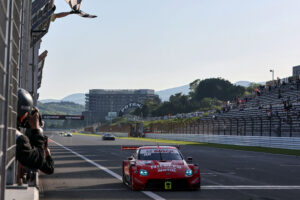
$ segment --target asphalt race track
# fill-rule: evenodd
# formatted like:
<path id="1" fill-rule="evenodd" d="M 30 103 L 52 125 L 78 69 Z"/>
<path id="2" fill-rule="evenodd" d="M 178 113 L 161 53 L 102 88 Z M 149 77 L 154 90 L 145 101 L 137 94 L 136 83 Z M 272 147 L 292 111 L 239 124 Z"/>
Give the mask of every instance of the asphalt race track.
<path id="1" fill-rule="evenodd" d="M 200 165 L 202 181 L 202 191 L 132 191 L 121 183 L 122 165 L 122 160 L 130 156 L 132 151 L 121 151 L 121 145 L 147 145 L 156 143 L 125 140 L 126 139 L 116 139 L 116 141 L 104 141 L 99 137 L 75 135 L 72 137 L 64 137 L 53 132 L 47 134 L 52 141 L 49 142 L 50 149 L 55 161 L 55 174 L 50 176 L 44 175 L 40 175 L 40 200 L 81 199 L 87 200 L 98 199 L 168 199 L 188 199 L 219 200 L 223 199 L 234 200 L 300 200 L 300 158 L 296 156 L 291 156 L 223 149 L 186 145 L 180 147 L 181 151 L 185 157 L 192 156 L 194 162 Z"/>

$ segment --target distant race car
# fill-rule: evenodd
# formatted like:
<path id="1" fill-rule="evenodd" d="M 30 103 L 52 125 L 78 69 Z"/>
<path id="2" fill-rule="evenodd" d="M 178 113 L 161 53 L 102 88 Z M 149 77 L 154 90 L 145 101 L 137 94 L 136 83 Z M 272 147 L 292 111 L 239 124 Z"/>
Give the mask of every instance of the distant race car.
<path id="1" fill-rule="evenodd" d="M 67 132 L 63 135 L 66 137 L 72 137 L 72 133 L 68 132 Z"/>
<path id="2" fill-rule="evenodd" d="M 107 133 L 105 133 L 102 138 L 102 140 L 115 140 L 115 136 L 111 134 Z"/>
<path id="3" fill-rule="evenodd" d="M 199 165 L 187 163 L 184 159 L 182 155 L 177 147 L 167 146 L 147 146 L 137 147 L 127 146 L 123 146 L 121 150 L 137 150 L 134 154 L 126 160 L 123 161 L 123 183 L 128 186 L 133 190 L 153 189 L 174 190 L 182 190 L 187 189 L 196 190 L 200 189 L 201 183 L 200 172 Z M 188 157 L 188 162 L 192 161 L 192 157 Z"/>

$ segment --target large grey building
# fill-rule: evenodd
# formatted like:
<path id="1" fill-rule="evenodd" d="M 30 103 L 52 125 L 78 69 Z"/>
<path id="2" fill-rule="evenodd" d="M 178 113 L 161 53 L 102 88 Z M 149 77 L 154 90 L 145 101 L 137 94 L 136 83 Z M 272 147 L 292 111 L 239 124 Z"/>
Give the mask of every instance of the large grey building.
<path id="1" fill-rule="evenodd" d="M 109 113 L 119 113 L 126 110 L 131 107 L 135 107 L 139 106 L 144 103 L 146 99 L 153 99 L 159 96 L 154 94 L 154 90 L 145 89 L 135 90 L 111 90 L 95 89 L 91 89 L 86 96 L 86 111 L 84 112 L 85 118 L 91 122 L 103 121 Z M 125 107 L 126 109 L 121 109 Z"/>

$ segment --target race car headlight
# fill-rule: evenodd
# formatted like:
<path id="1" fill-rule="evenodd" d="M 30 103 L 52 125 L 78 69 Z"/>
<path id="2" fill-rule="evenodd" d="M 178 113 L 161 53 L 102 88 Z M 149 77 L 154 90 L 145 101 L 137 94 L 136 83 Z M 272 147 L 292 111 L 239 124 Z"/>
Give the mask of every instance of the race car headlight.
<path id="1" fill-rule="evenodd" d="M 143 169 L 140 169 L 139 174 L 142 176 L 147 176 L 148 175 L 148 171 Z"/>
<path id="2" fill-rule="evenodd" d="M 186 175 L 187 176 L 192 176 L 193 175 L 193 171 L 189 169 L 188 170 L 187 169 L 185 173 Z"/>

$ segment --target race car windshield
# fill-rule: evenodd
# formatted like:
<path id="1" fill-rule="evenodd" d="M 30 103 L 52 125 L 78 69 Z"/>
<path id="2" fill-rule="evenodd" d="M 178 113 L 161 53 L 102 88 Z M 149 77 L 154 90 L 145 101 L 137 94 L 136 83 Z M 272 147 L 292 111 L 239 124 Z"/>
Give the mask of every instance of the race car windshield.
<path id="1" fill-rule="evenodd" d="M 138 159 L 141 160 L 160 160 L 158 161 L 164 160 L 162 161 L 171 160 L 182 160 L 182 158 L 180 154 L 177 150 L 173 149 L 141 149 L 139 153 Z"/>

